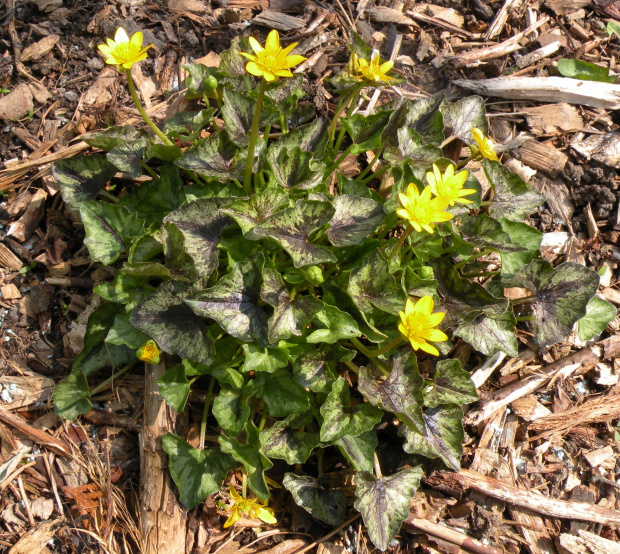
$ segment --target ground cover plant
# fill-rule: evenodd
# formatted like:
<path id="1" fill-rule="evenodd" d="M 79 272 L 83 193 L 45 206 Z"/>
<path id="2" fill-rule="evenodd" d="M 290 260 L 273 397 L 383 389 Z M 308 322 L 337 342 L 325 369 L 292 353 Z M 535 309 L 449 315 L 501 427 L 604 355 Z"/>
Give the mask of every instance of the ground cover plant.
<path id="1" fill-rule="evenodd" d="M 517 356 L 519 328 L 531 335 L 543 349 L 558 341 L 577 324 L 582 340 L 600 333 L 615 315 L 614 307 L 597 297 L 598 273 L 570 262 L 554 268 L 539 257 L 541 233 L 523 222 L 545 199 L 501 164 L 488 137 L 483 100 L 476 96 L 449 103 L 442 95 L 414 101 L 400 97 L 378 105 L 371 113 L 356 113 L 359 98 L 374 88 L 399 83 L 391 67 L 352 33 L 350 63 L 329 83 L 339 102 L 331 118 L 321 117 L 303 99 L 303 74 L 290 71 L 305 60 L 294 53 L 294 44 L 283 49 L 274 30 L 262 46 L 255 38 L 235 40 L 217 68 L 188 65 L 187 97 L 202 100 L 199 110 L 177 114 L 159 129 L 140 105 L 129 70 L 148 55 L 139 32 L 130 37 L 121 29 L 99 49 L 126 74 L 130 93 L 153 135 L 132 126 L 114 127 L 85 136 L 87 144 L 104 151 L 58 162 L 52 169 L 68 207 L 79 210 L 91 259 L 114 269 L 115 279 L 95 289 L 105 302 L 90 316 L 82 353 L 75 359 L 71 376 L 57 387 L 54 398 L 58 415 L 72 420 L 92 408 L 88 376 L 106 367 L 117 367 L 110 380 L 142 361 L 154 364 L 165 358 L 170 366 L 159 382 L 161 394 L 178 413 L 185 409 L 194 383 L 207 390 L 198 448 L 171 434 L 162 439 L 182 504 L 192 509 L 221 488 L 229 471 L 241 467 L 243 483 L 241 494 L 231 487 L 228 526 L 245 516 L 274 524 L 277 514 L 267 504 L 272 486 L 285 486 L 298 504 L 329 526 L 345 521 L 345 493 L 330 488 L 323 476 L 322 450 L 337 448 L 356 473 L 354 508 L 361 513 L 372 543 L 384 551 L 398 532 L 430 458 L 434 467 L 459 470 L 463 439 L 462 406 L 478 399 L 469 375 L 450 354 L 459 340 L 488 356 L 500 351 Z M 395 426 L 410 464 L 388 475 L 377 452 L 379 427 Z M 295 466 L 279 484 L 268 479 L 273 459 Z M 218 447 L 205 448 L 207 421 L 212 416 L 221 430 Z M 363 171 L 348 177 L 340 168 L 354 156 L 363 163 Z M 489 186 L 485 191 L 468 164 L 480 160 Z M 113 178 L 120 171 L 137 182 L 121 188 Z M 458 163 L 446 157 L 449 150 L 456 160 L 463 144 L 472 154 Z M 315 475 L 308 475 L 306 463 L 316 452 Z"/>

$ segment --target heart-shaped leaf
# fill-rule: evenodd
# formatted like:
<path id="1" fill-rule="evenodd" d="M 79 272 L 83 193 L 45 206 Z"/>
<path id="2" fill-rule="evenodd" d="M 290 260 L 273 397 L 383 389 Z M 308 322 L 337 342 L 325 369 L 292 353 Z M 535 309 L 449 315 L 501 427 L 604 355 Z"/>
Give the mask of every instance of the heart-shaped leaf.
<path id="1" fill-rule="evenodd" d="M 478 96 L 470 96 L 453 103 L 443 103 L 440 109 L 443 116 L 443 121 L 446 129 L 452 129 L 452 134 L 460 139 L 467 144 L 475 144 L 471 130 L 478 127 L 486 136 L 488 129 L 485 112 L 485 104 L 483 99 Z"/>
<path id="2" fill-rule="evenodd" d="M 309 235 L 325 226 L 333 216 L 335 211 L 331 204 L 325 202 L 300 200 L 292 207 L 276 213 L 260 225 L 254 229 L 254 235 L 261 237 L 269 237 L 279 243 L 291 257 L 296 268 L 328 262 L 335 262 L 336 258 L 330 250 L 323 246 L 312 244 Z"/>
<path id="3" fill-rule="evenodd" d="M 320 432 L 321 442 L 332 442 L 347 436 L 357 436 L 374 428 L 381 420 L 383 412 L 379 409 L 367 403 L 363 403 L 352 406 L 350 400 L 350 394 L 347 382 L 343 377 L 339 377 L 334 384 L 324 403 L 320 409 L 323 420 Z"/>
<path id="4" fill-rule="evenodd" d="M 442 158 L 442 151 L 436 146 L 427 143 L 421 134 L 409 127 L 403 127 L 397 130 L 399 156 L 392 155 L 387 158 L 396 162 L 403 160 L 407 160 L 415 164 L 421 164 L 428 165 Z"/>
<path id="5" fill-rule="evenodd" d="M 382 551 L 386 551 L 390 543 L 399 531 L 402 523 L 409 514 L 409 504 L 419 486 L 424 471 L 419 467 L 401 471 L 391 476 L 375 478 L 371 473 L 361 472 L 356 477 L 356 500 L 354 506 L 362 515 L 363 521 L 367 528 L 369 537 L 375 546 Z"/>
<path id="6" fill-rule="evenodd" d="M 289 415 L 307 411 L 310 406 L 310 396 L 306 390 L 300 385 L 295 380 L 291 373 L 287 370 L 283 369 L 279 369 L 272 373 L 263 372 L 258 375 L 254 382 L 255 387 L 258 389 L 257 396 L 265 401 L 270 413 L 273 417 L 285 417 Z"/>
<path id="7" fill-rule="evenodd" d="M 67 205 L 73 209 L 77 209 L 82 202 L 94 200 L 105 185 L 110 181 L 117 171 L 116 167 L 109 162 L 103 154 L 96 154 L 89 156 L 80 156 L 59 161 L 52 165 L 52 173 L 60 188 L 63 199 Z"/>
<path id="8" fill-rule="evenodd" d="M 373 306 L 392 314 L 397 315 L 404 307 L 406 300 L 405 294 L 389 271 L 389 263 L 377 249 L 363 260 L 361 267 L 351 273 L 347 290 L 353 300 L 360 310 L 367 313 L 373 311 Z"/>
<path id="9" fill-rule="evenodd" d="M 140 142 L 144 139 L 148 139 L 148 133 L 142 129 L 138 129 L 132 125 L 116 126 L 107 129 L 84 134 L 81 138 L 85 142 L 94 148 L 98 148 L 107 152 L 122 144 Z"/>
<path id="10" fill-rule="evenodd" d="M 276 143 L 267 152 L 266 157 L 276 181 L 284 188 L 293 188 L 303 190 L 311 189 L 318 185 L 322 182 L 324 173 L 326 168 L 324 164 L 316 159 L 313 153 L 301 150 L 298 146 L 288 149 L 281 146 Z"/>
<path id="11" fill-rule="evenodd" d="M 281 421 L 277 421 L 273 426 L 260 432 L 260 441 L 264 454 L 270 458 L 282 459 L 291 465 L 305 463 L 314 449 L 319 446 L 319 438 L 317 434 L 306 432 L 298 429 L 312 421 L 312 416 L 309 411 L 305 414 L 294 414 Z"/>
<path id="12" fill-rule="evenodd" d="M 409 109 L 404 127 L 412 129 L 421 135 L 426 143 L 438 146 L 442 143 L 445 137 L 443 130 L 444 126 L 442 113 L 440 108 L 446 98 L 441 93 L 427 98 L 422 98 L 412 102 Z"/>
<path id="13" fill-rule="evenodd" d="M 462 219 L 460 227 L 463 237 L 468 243 L 481 248 L 490 249 L 503 253 L 527 252 L 523 246 L 513 243 L 509 234 L 502 229 L 501 223 L 497 220 L 484 214 L 480 214 L 475 216 L 468 216 Z"/>
<path id="14" fill-rule="evenodd" d="M 380 111 L 374 114 L 366 116 L 362 114 L 356 114 L 341 119 L 342 126 L 346 129 L 353 141 L 354 145 L 350 152 L 353 154 L 357 154 L 371 150 L 375 150 L 381 147 L 383 142 L 382 135 L 394 111 Z"/>
<path id="15" fill-rule="evenodd" d="M 358 472 L 363 471 L 372 472 L 374 467 L 374 453 L 378 444 L 378 438 L 375 431 L 371 431 L 360 434 L 356 437 L 347 436 L 343 437 L 335 442 L 344 456 Z"/>
<path id="16" fill-rule="evenodd" d="M 260 443 L 258 430 L 250 421 L 246 425 L 246 430 L 248 437 L 248 444 L 244 444 L 233 438 L 222 435 L 218 438 L 222 452 L 232 455 L 235 460 L 243 465 L 248 477 L 248 484 L 254 493 L 262 500 L 269 500 L 270 494 L 265 477 L 264 472 L 270 469 L 273 465 L 259 450 Z"/>
<path id="17" fill-rule="evenodd" d="M 416 356 L 408 349 L 400 349 L 392 358 L 392 370 L 388 379 L 376 381 L 375 377 L 367 367 L 360 368 L 358 387 L 360 391 L 369 402 L 385 411 L 397 414 L 402 422 L 420 432 L 423 428 L 421 408 L 422 404 L 422 390 L 423 380 L 418 371 Z"/>
<path id="18" fill-rule="evenodd" d="M 237 145 L 230 140 L 225 130 L 204 139 L 199 140 L 197 145 L 186 150 L 181 158 L 175 160 L 175 164 L 182 168 L 195 172 L 199 175 L 206 177 L 213 177 L 224 180 L 230 180 L 240 177 L 244 170 L 247 157 L 241 154 Z"/>
<path id="19" fill-rule="evenodd" d="M 318 160 L 323 154 L 328 138 L 327 132 L 329 121 L 325 118 L 317 118 L 310 123 L 302 126 L 285 134 L 276 141 L 272 147 L 276 149 L 290 150 L 295 147 L 299 147 L 302 151 L 313 153 Z"/>
<path id="20" fill-rule="evenodd" d="M 162 445 L 169 458 L 169 469 L 179 492 L 179 498 L 182 504 L 188 509 L 192 509 L 206 499 L 209 495 L 218 492 L 228 472 L 235 467 L 235 460 L 230 456 L 222 452 L 217 448 L 203 450 L 192 447 L 181 438 L 172 434 L 167 434 L 162 437 Z"/>
<path id="21" fill-rule="evenodd" d="M 224 276 L 211 288 L 194 293 L 190 298 L 186 300 L 186 304 L 198 315 L 214 319 L 231 335 L 246 342 L 256 342 L 261 346 L 267 346 L 267 315 L 260 305 L 260 298 L 264 260 L 263 254 L 259 252 L 242 261 L 235 264 L 230 273 Z"/>
<path id="22" fill-rule="evenodd" d="M 283 486 L 290 491 L 296 504 L 309 512 L 312 516 L 328 525 L 337 526 L 344 522 L 346 507 L 346 498 L 342 491 L 329 488 L 329 483 L 327 478 L 321 478 L 317 479 L 309 476 L 299 476 L 292 473 L 286 473 L 283 480 Z"/>
<path id="23" fill-rule="evenodd" d="M 129 142 L 124 142 L 119 144 L 110 150 L 107 154 L 107 159 L 120 171 L 127 174 L 130 178 L 135 179 L 142 175 L 142 168 L 140 163 L 143 159 L 144 152 L 149 143 L 149 139 L 146 136 Z"/>
<path id="24" fill-rule="evenodd" d="M 159 386 L 159 391 L 161 395 L 166 401 L 167 405 L 171 407 L 178 413 L 182 413 L 186 406 L 190 391 L 190 383 L 185 374 L 185 366 L 182 364 L 178 364 L 165 371 L 164 375 L 155 381 Z"/>
<path id="25" fill-rule="evenodd" d="M 201 134 L 201 130 L 208 125 L 209 121 L 213 118 L 213 113 L 211 109 L 204 109 L 197 112 L 181 112 L 176 114 L 166 121 L 164 128 L 164 132 L 171 138 L 177 138 L 182 141 L 193 141 L 199 138 Z"/>
<path id="26" fill-rule="evenodd" d="M 86 376 L 82 370 L 78 368 L 72 370 L 69 376 L 57 384 L 55 389 L 53 398 L 55 413 L 60 417 L 67 420 L 74 420 L 81 415 L 88 413 L 93 407 L 90 398 L 90 390 Z"/>
<path id="27" fill-rule="evenodd" d="M 205 324 L 184 302 L 186 291 L 186 285 L 170 281 L 160 285 L 159 290 L 135 308 L 132 313 L 130 320 L 133 325 L 156 341 L 160 349 L 168 353 L 209 365 L 213 357 L 213 341 L 209 336 Z"/>
<path id="28" fill-rule="evenodd" d="M 256 372 L 263 372 L 272 373 L 276 370 L 287 366 L 289 361 L 289 352 L 284 348 L 263 348 L 253 343 L 242 344 L 245 355 L 245 360 L 242 371 L 246 373 L 253 371 Z"/>
<path id="29" fill-rule="evenodd" d="M 598 335 L 604 331 L 608 323 L 612 321 L 617 315 L 617 308 L 612 304 L 595 295 L 591 298 L 586 307 L 586 315 L 578 320 L 578 335 L 580 340 L 585 341 L 589 340 Z"/>
<path id="30" fill-rule="evenodd" d="M 429 407 L 433 408 L 441 404 L 450 404 L 461 405 L 471 403 L 479 400 L 470 374 L 462 369 L 458 359 L 450 359 L 437 362 L 436 373 L 432 382 L 424 391 L 424 404 Z"/>
<path id="31" fill-rule="evenodd" d="M 565 335 L 571 331 L 576 321 L 585 316 L 587 304 L 597 291 L 600 278 L 597 273 L 579 264 L 570 262 L 564 263 L 553 269 L 548 262 L 541 260 L 534 260 L 517 274 L 516 278 L 522 285 L 533 292 L 532 305 L 535 317 L 533 324 L 537 340 L 542 347 L 549 346 L 561 340 Z"/>
<path id="32" fill-rule="evenodd" d="M 344 338 L 358 337 L 362 334 L 359 329 L 355 319 L 347 313 L 340 310 L 336 307 L 328 304 L 323 304 L 321 311 L 316 314 L 314 320 L 314 325 L 319 328 L 313 332 L 305 339 L 308 343 L 312 344 L 324 342 L 332 344 Z"/>
<path id="33" fill-rule="evenodd" d="M 231 140 L 238 145 L 243 147 L 248 145 L 256 104 L 256 100 L 246 95 L 228 88 L 224 88 L 222 94 L 223 98 L 222 115 L 226 128 Z M 263 125 L 269 125 L 278 121 L 278 114 L 271 101 L 265 99 L 260 115 L 260 123 Z"/>
<path id="34" fill-rule="evenodd" d="M 329 224 L 328 237 L 331 243 L 335 246 L 340 247 L 356 245 L 361 245 L 377 228 L 385 220 L 385 214 L 382 205 L 372 199 L 343 194 L 334 199 L 333 204 L 335 212 Z"/>
<path id="35" fill-rule="evenodd" d="M 218 265 L 218 244 L 225 229 L 234 223 L 233 219 L 221 212 L 220 208 L 231 201 L 226 198 L 203 198 L 183 205 L 165 218 L 164 222 L 173 224 L 182 232 L 184 239 L 184 249 L 194 262 L 195 269 L 200 276 L 208 278 Z"/>
<path id="36" fill-rule="evenodd" d="M 451 405 L 441 405 L 427 410 L 423 413 L 424 425 L 424 432 L 420 434 L 408 426 L 401 426 L 399 433 L 407 440 L 402 449 L 411 454 L 416 454 L 431 458 L 438 458 L 449 468 L 454 471 L 459 471 L 462 452 L 462 443 L 464 435 L 462 420 L 463 413 L 460 407 Z"/>
<path id="37" fill-rule="evenodd" d="M 505 278 L 511 278 L 528 263 L 532 260 L 538 250 L 539 250 L 543 235 L 540 231 L 524 223 L 517 222 L 502 218 L 499 221 L 503 230 L 509 235 L 512 243 L 517 244 L 525 249 L 525 252 L 507 253 L 500 253 L 501 261 L 501 275 Z"/>
<path id="38" fill-rule="evenodd" d="M 141 331 L 135 328 L 130 322 L 128 313 L 124 313 L 116 316 L 113 325 L 110 329 L 105 339 L 105 344 L 119 345 L 123 345 L 135 350 L 143 346 L 146 342 L 150 340 L 150 337 Z"/>
<path id="39" fill-rule="evenodd" d="M 545 197 L 534 190 L 517 175 L 498 162 L 486 159 L 482 163 L 484 171 L 489 181 L 494 186 L 494 197 L 489 209 L 492 216 L 496 218 L 504 218 L 523 223 L 524 219 L 534 212 L 536 208 L 545 202 Z"/>
<path id="40" fill-rule="evenodd" d="M 335 379 L 335 367 L 338 362 L 347 361 L 351 361 L 355 356 L 354 352 L 343 347 L 339 343 L 331 344 L 322 343 L 315 346 L 303 348 L 300 353 L 296 353 L 292 360 L 293 372 L 296 382 L 314 392 L 322 392 L 326 393 L 330 391 L 332 384 Z"/>
<path id="41" fill-rule="evenodd" d="M 235 437 L 239 435 L 243 429 L 250 415 L 250 410 L 248 404 L 248 399 L 254 391 L 252 387 L 248 385 L 238 388 L 228 385 L 222 385 L 219 394 L 214 400 L 212 411 L 220 426 L 228 435 Z"/>

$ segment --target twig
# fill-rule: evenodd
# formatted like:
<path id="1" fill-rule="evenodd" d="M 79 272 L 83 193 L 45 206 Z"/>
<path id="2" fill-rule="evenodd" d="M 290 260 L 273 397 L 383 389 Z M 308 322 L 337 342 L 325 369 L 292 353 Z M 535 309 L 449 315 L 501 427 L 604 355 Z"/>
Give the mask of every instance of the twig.
<path id="1" fill-rule="evenodd" d="M 620 512 L 615 510 L 609 510 L 593 504 L 560 500 L 551 498 L 515 487 L 504 482 L 463 468 L 459 473 L 448 474 L 448 478 L 455 479 L 461 486 L 472 489 L 508 503 L 526 508 L 530 510 L 550 517 L 593 522 L 608 525 L 620 525 Z"/>
<path id="2" fill-rule="evenodd" d="M 17 480 L 19 490 L 26 514 L 28 519 L 31 526 L 35 526 L 35 521 L 31 511 L 30 502 L 25 491 L 22 479 L 21 477 L 18 477 Z"/>
<path id="3" fill-rule="evenodd" d="M 59 515 L 63 517 L 63 510 L 62 503 L 59 496 L 57 487 L 54 475 L 52 470 L 52 466 L 54 457 L 53 453 L 49 453 L 43 457 L 47 472 L 48 472 L 49 478 L 53 492 L 56 502 L 56 506 L 58 510 Z"/>
<path id="4" fill-rule="evenodd" d="M 307 546 L 290 554 L 302 554 L 312 549 L 321 543 L 327 540 L 336 534 L 349 525 L 359 517 L 360 517 L 360 514 L 356 514 L 355 516 L 346 521 L 340 526 L 318 540 Z"/>
<path id="5" fill-rule="evenodd" d="M 8 476 L 4 480 L 0 485 L 0 491 L 7 487 L 9 483 L 16 479 L 23 471 L 35 465 L 36 465 L 36 461 L 32 461 L 18 468 Z"/>

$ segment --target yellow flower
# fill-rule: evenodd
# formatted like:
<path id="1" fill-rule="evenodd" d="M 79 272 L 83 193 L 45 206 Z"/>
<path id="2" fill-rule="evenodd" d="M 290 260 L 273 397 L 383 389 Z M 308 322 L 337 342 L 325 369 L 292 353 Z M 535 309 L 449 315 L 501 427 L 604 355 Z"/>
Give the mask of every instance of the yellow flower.
<path id="1" fill-rule="evenodd" d="M 136 355 L 140 360 L 148 363 L 152 365 L 158 364 L 160 360 L 160 351 L 156 344 L 153 340 L 148 340 L 142 347 L 136 351 Z"/>
<path id="2" fill-rule="evenodd" d="M 433 314 L 434 304 L 433 297 L 425 296 L 414 304 L 411 299 L 407 299 L 405 310 L 399 312 L 401 322 L 398 327 L 399 331 L 409 340 L 413 349 L 416 350 L 420 349 L 430 354 L 438 356 L 440 351 L 426 341 L 441 342 L 448 340 L 447 334 L 435 328 L 441 323 L 445 316 L 445 313 L 438 312 Z"/>
<path id="3" fill-rule="evenodd" d="M 240 54 L 250 60 L 246 65 L 246 69 L 249 73 L 258 77 L 262 77 L 269 82 L 277 80 L 278 77 L 291 77 L 294 75 L 288 70 L 292 67 L 306 60 L 306 58 L 300 55 L 288 55 L 295 47 L 298 43 L 294 43 L 283 50 L 280 46 L 279 35 L 276 30 L 272 30 L 266 39 L 265 48 L 262 47 L 257 40 L 252 37 L 249 38 L 250 45 L 255 54 L 242 53 Z"/>
<path id="4" fill-rule="evenodd" d="M 116 32 L 114 40 L 107 38 L 107 44 L 102 44 L 98 45 L 99 50 L 107 56 L 106 63 L 112 65 L 119 65 L 126 69 L 130 69 L 134 63 L 144 60 L 147 56 L 146 52 L 152 45 L 142 48 L 143 35 L 142 32 L 135 32 L 130 40 L 124 28 L 119 27 Z"/>
<path id="5" fill-rule="evenodd" d="M 391 80 L 392 82 L 397 80 L 387 75 L 394 65 L 394 61 L 386 61 L 382 63 L 378 50 L 374 49 L 372 53 L 370 62 L 363 58 L 358 58 L 355 54 L 351 55 L 354 62 L 355 70 L 362 75 L 365 79 L 374 83 L 384 82 L 389 84 Z"/>
<path id="6" fill-rule="evenodd" d="M 233 504 L 225 510 L 231 514 L 224 525 L 224 529 L 233 525 L 241 518 L 244 517 L 255 520 L 260 520 L 269 524 L 276 524 L 277 520 L 274 515 L 274 509 L 266 507 L 266 503 L 261 503 L 257 498 L 251 499 L 243 499 L 230 484 L 229 489 L 230 496 L 234 500 Z"/>
<path id="7" fill-rule="evenodd" d="M 475 127 L 472 131 L 473 137 L 477 145 L 477 149 L 481 156 L 490 160 L 499 161 L 499 160 L 494 150 L 493 143 L 489 138 L 485 137 L 481 130 Z"/>
<path id="8" fill-rule="evenodd" d="M 443 210 L 449 205 L 445 198 L 431 198 L 431 191 L 430 187 L 426 187 L 420 195 L 416 184 L 410 183 L 407 188 L 406 194 L 399 193 L 399 198 L 403 207 L 396 210 L 397 215 L 409 221 L 413 227 L 418 233 L 424 230 L 430 233 L 433 233 L 433 224 L 447 221 L 453 218 L 453 215 Z"/>
<path id="9" fill-rule="evenodd" d="M 475 189 L 464 189 L 463 186 L 467 178 L 467 171 L 460 171 L 455 175 L 453 166 L 449 165 L 443 175 L 435 164 L 433 164 L 433 171 L 426 174 L 426 178 L 432 192 L 436 196 L 447 201 L 449 206 L 453 206 L 456 202 L 461 203 L 473 203 L 470 200 L 463 197 L 475 193 Z"/>

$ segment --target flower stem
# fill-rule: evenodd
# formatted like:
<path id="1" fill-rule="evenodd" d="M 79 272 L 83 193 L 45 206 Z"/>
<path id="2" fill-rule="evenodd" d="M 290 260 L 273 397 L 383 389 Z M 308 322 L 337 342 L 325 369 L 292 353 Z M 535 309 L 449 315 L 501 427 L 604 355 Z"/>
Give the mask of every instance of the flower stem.
<path id="1" fill-rule="evenodd" d="M 365 179 L 361 181 L 361 184 L 366 184 L 376 178 L 377 178 L 382 175 L 392 167 L 388 165 L 379 169 L 375 172 L 373 173 Z"/>
<path id="2" fill-rule="evenodd" d="M 90 392 L 90 396 L 93 396 L 102 390 L 107 387 L 108 384 L 119 377 L 133 367 L 133 363 L 124 367 L 117 372 L 101 383 Z"/>
<path id="3" fill-rule="evenodd" d="M 370 351 L 369 352 L 372 356 L 374 358 L 387 352 L 402 342 L 402 337 L 398 336 L 388 344 L 382 348 Z"/>
<path id="4" fill-rule="evenodd" d="M 359 368 L 354 364 L 350 361 L 346 361 L 346 359 L 344 362 L 347 367 L 352 371 L 357 374 L 359 373 Z"/>
<path id="5" fill-rule="evenodd" d="M 242 496 L 244 500 L 247 498 L 247 474 L 244 468 L 242 475 Z"/>
<path id="6" fill-rule="evenodd" d="M 536 296 L 532 295 L 530 296 L 522 297 L 511 301 L 512 305 L 514 306 L 533 303 L 535 302 L 535 297 Z"/>
<path id="7" fill-rule="evenodd" d="M 345 117 L 350 117 L 352 114 L 357 104 L 361 88 L 357 88 L 354 95 L 352 95 L 350 104 Z M 342 126 L 335 145 L 333 151 L 336 155 L 338 152 L 344 138 L 346 131 L 345 127 Z"/>
<path id="8" fill-rule="evenodd" d="M 382 474 L 378 457 L 378 456 L 375 450 L 374 455 L 374 462 L 375 476 L 378 480 L 382 478 Z"/>
<path id="9" fill-rule="evenodd" d="M 199 448 L 201 451 L 204 447 L 206 433 L 206 429 L 208 414 L 216 378 L 212 376 L 209 385 L 206 395 L 205 400 L 201 421 L 200 427 Z"/>
<path id="10" fill-rule="evenodd" d="M 375 154 L 372 160 L 364 170 L 356 177 L 355 181 L 361 181 L 371 170 L 373 165 L 374 165 L 381 154 L 383 150 L 383 148 L 379 148 L 379 149 Z"/>
<path id="11" fill-rule="evenodd" d="M 409 224 L 388 256 L 388 261 L 394 258 L 404 243 L 407 238 L 413 231 L 413 226 Z"/>
<path id="12" fill-rule="evenodd" d="M 147 114 L 138 97 L 136 91 L 130 68 L 125 70 L 128 83 L 128 86 L 131 97 L 138 111 L 145 122 L 149 126 L 156 136 L 160 138 L 165 145 L 169 146 L 173 146 L 172 142 L 157 126 Z"/>
<path id="13" fill-rule="evenodd" d="M 386 377 L 389 377 L 391 372 L 391 368 L 386 364 L 377 359 L 373 354 L 373 352 L 368 349 L 356 338 L 352 337 L 350 340 L 351 342 L 357 350 L 371 361 Z"/>
<path id="14" fill-rule="evenodd" d="M 261 417 L 259 421 L 258 430 L 261 431 L 263 430 L 265 425 L 268 413 L 268 409 L 266 405 L 265 405 L 262 410 Z"/>
<path id="15" fill-rule="evenodd" d="M 536 316 L 534 315 L 530 315 L 528 316 L 520 316 L 516 317 L 516 321 L 519 322 L 532 321 L 536 319 Z"/>
<path id="16" fill-rule="evenodd" d="M 332 165 L 327 168 L 326 172 L 326 176 L 328 176 L 339 167 L 342 162 L 354 147 L 354 144 L 351 144 L 341 155 Z"/>
<path id="17" fill-rule="evenodd" d="M 250 138 L 248 148 L 246 165 L 243 183 L 246 195 L 250 196 L 252 192 L 252 185 L 251 181 L 255 147 L 258 139 L 258 134 L 260 118 L 264 95 L 266 90 L 267 82 L 262 78 L 255 109 L 250 135 Z"/>
<path id="18" fill-rule="evenodd" d="M 159 178 L 159 177 L 152 168 L 149 167 L 144 161 L 140 160 L 140 164 L 143 169 L 153 178 L 155 179 Z"/>
<path id="19" fill-rule="evenodd" d="M 351 100 L 358 94 L 361 89 L 363 85 L 357 85 L 346 98 L 344 101 L 339 102 L 335 113 L 329 128 L 328 130 L 329 142 L 331 144 L 334 138 L 336 126 L 339 120 L 340 116 Z"/>

